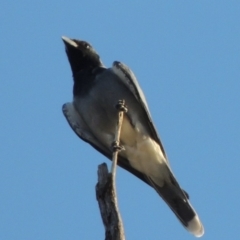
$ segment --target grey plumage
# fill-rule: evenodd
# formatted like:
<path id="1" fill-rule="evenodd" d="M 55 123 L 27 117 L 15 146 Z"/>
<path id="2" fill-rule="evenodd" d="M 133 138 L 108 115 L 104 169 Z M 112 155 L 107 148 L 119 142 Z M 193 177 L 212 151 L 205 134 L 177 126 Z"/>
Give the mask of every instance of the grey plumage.
<path id="1" fill-rule="evenodd" d="M 120 143 L 124 146 L 125 150 L 120 152 L 118 161 L 118 165 L 130 172 L 155 189 L 172 210 L 184 226 L 193 234 L 198 237 L 203 236 L 204 230 L 197 214 L 190 204 L 186 192 L 181 189 L 171 170 L 165 151 L 152 121 L 147 103 L 144 95 L 133 73 L 125 64 L 118 62 L 114 62 L 111 68 L 106 68 L 103 64 L 98 54 L 88 42 L 63 37 L 69 62 L 72 70 L 74 82 L 73 93 L 73 103 L 67 103 L 63 105 L 63 112 L 69 124 L 75 133 L 82 139 L 90 144 L 97 150 L 110 159 L 112 155 L 111 145 L 114 139 L 114 133 L 118 115 L 114 105 L 121 99 L 125 100 L 129 111 L 124 116 L 121 134 Z"/>

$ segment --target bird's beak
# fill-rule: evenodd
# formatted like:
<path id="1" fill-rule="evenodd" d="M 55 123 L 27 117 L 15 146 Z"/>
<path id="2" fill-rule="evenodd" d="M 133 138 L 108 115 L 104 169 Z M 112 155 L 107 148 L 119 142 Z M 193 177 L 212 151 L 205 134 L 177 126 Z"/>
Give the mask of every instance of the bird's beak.
<path id="1" fill-rule="evenodd" d="M 78 46 L 74 41 L 67 37 L 63 36 L 62 35 L 62 39 L 64 43 L 66 46 L 66 47 L 70 46 L 75 47 L 77 48 Z"/>

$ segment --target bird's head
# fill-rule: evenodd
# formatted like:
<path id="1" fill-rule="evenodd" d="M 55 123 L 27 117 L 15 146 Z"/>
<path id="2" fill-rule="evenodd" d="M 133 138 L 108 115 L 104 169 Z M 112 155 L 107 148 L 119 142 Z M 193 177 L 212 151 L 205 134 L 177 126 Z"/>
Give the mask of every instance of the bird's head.
<path id="1" fill-rule="evenodd" d="M 68 37 L 63 36 L 62 39 L 65 45 L 65 47 L 68 58 L 73 74 L 75 74 L 82 70 L 92 69 L 94 68 L 103 66 L 103 62 L 102 64 L 100 57 L 94 49 L 88 42 L 74 39 L 66 38 Z"/>

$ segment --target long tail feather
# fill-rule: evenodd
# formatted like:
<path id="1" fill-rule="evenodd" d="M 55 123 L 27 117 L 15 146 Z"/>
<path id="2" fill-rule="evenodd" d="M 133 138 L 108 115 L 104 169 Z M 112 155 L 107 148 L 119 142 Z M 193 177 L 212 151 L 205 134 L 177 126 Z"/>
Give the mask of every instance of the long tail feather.
<path id="1" fill-rule="evenodd" d="M 166 183 L 161 187 L 159 187 L 150 177 L 149 179 L 151 184 L 158 193 L 168 205 L 177 217 L 179 220 L 188 231 L 197 237 L 201 237 L 204 233 L 204 229 L 202 224 L 196 212 L 191 205 L 185 193 L 179 186 L 175 179 L 173 179 L 173 183 Z"/>

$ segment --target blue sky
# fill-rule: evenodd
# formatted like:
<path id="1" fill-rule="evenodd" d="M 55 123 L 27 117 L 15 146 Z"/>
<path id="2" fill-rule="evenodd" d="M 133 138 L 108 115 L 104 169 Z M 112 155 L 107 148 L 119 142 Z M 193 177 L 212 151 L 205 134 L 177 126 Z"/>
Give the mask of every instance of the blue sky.
<path id="1" fill-rule="evenodd" d="M 0 78 L 1 84 L 0 159 L 0 240 L 104 239 L 104 230 L 95 196 L 95 186 L 97 179 L 97 166 L 103 162 L 111 163 L 84 142 L 77 138 L 68 125 L 61 112 L 62 104 L 72 100 L 72 82 L 70 69 L 60 36 L 64 35 L 89 41 L 99 53 L 106 66 L 110 66 L 114 60 L 125 62 L 135 73 L 146 96 L 154 122 L 163 142 L 174 172 L 182 187 L 190 194 L 191 202 L 198 212 L 205 226 L 205 235 L 202 239 L 237 239 L 239 235 L 240 193 L 239 187 L 240 179 L 240 115 L 239 111 L 240 71 L 240 1 L 110 1 L 53 1 L 1 1 L 0 16 L 1 37 L 0 42 Z M 127 239 L 195 239 L 182 226 L 154 190 L 123 170 L 118 168 L 117 177 L 118 199 L 124 224 Z"/>

